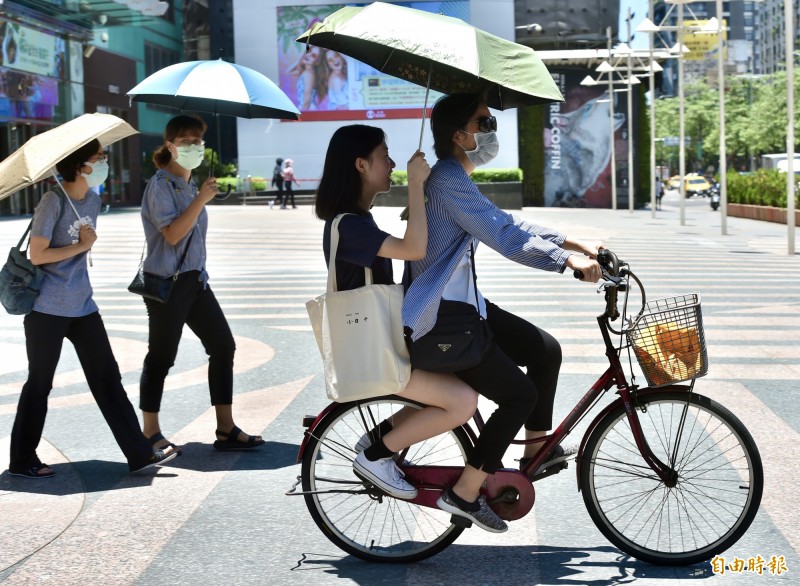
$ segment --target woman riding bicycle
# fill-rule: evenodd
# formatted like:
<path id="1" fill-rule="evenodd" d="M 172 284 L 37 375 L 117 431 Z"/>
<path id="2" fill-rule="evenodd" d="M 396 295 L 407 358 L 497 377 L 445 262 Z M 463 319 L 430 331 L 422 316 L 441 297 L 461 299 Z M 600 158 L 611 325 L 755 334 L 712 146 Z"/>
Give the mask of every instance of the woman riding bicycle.
<path id="1" fill-rule="evenodd" d="M 487 531 L 502 532 L 507 530 L 507 524 L 490 509 L 479 490 L 487 476 L 500 468 L 502 456 L 524 424 L 526 440 L 542 438 L 552 426 L 553 404 L 561 362 L 561 346 L 549 333 L 491 303 L 473 287 L 472 250 L 481 241 L 510 259 L 531 267 L 561 273 L 567 268 L 582 271 L 584 281 L 597 282 L 601 276 L 600 267 L 594 258 L 602 244 L 577 241 L 549 228 L 522 221 L 502 211 L 482 195 L 469 176 L 477 166 L 489 163 L 497 155 L 496 121 L 479 95 L 473 94 L 455 94 L 439 99 L 432 110 L 431 123 L 437 160 L 425 185 L 428 240 L 425 257 L 411 262 L 411 284 L 404 301 L 403 316 L 405 326 L 411 330 L 411 339 L 416 342 L 434 327 L 442 300 L 470 303 L 485 318 L 494 336 L 487 353 L 479 365 L 454 373 L 479 393 L 498 404 L 481 434 L 459 480 L 442 495 L 437 504 L 441 509 L 471 521 Z M 552 456 L 534 475 L 567 457 L 560 445 Z M 522 466 L 541 449 L 541 443 L 526 444 Z"/>
<path id="2" fill-rule="evenodd" d="M 331 138 L 315 202 L 315 214 L 325 221 L 323 246 L 326 262 L 335 262 L 338 290 L 354 289 L 365 285 L 364 267 L 372 268 L 374 284 L 393 284 L 392 259 L 417 260 L 425 253 L 428 232 L 424 207 L 423 183 L 431 171 L 422 152 L 416 152 L 407 164 L 410 218 L 403 238 L 397 238 L 381 230 L 376 224 L 369 211 L 376 196 L 389 191 L 391 171 L 396 164 L 389 156 L 384 133 L 380 128 L 363 125 L 350 125 L 338 129 Z M 382 421 L 374 434 L 364 434 L 355 447 L 359 453 L 353 464 L 354 472 L 390 495 L 402 499 L 414 499 L 418 491 L 404 479 L 392 456 L 413 444 L 460 426 L 472 417 L 477 407 L 477 394 L 466 384 L 453 375 L 413 370 L 407 386 L 399 396 L 425 404 L 422 410 L 405 411 L 391 421 Z M 339 243 L 335 260 L 328 257 L 332 221 L 340 214 L 347 214 L 339 222 Z"/>

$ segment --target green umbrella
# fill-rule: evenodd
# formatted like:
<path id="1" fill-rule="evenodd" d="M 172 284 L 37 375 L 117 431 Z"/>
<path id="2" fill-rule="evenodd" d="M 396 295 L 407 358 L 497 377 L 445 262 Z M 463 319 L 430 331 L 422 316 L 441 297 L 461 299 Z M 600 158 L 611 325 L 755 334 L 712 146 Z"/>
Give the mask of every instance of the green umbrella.
<path id="1" fill-rule="evenodd" d="M 472 26 L 459 19 L 380 2 L 363 7 L 345 7 L 333 13 L 298 37 L 296 41 L 340 52 L 365 63 L 380 71 L 419 85 L 447 94 L 466 92 L 482 94 L 488 106 L 499 110 L 564 100 L 550 73 L 532 49 L 493 35 Z"/>

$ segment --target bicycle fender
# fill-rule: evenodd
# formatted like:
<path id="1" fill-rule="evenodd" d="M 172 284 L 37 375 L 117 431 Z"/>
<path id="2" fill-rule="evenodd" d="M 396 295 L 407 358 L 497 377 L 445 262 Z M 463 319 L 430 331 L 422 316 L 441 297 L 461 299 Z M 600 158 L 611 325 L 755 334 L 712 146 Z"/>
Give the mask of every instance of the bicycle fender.
<path id="1" fill-rule="evenodd" d="M 301 464 L 304 453 L 304 451 L 312 435 L 314 430 L 327 415 L 334 409 L 339 406 L 340 403 L 332 402 L 318 414 L 304 432 L 304 436 L 300 446 L 296 462 Z M 306 416 L 303 420 L 303 425 L 305 426 L 307 420 L 315 416 Z"/>
<path id="2" fill-rule="evenodd" d="M 580 445 L 575 461 L 576 477 L 579 493 L 580 491 L 580 477 L 583 460 L 583 454 L 587 441 L 601 420 L 610 412 L 623 404 L 622 397 L 618 398 L 605 407 L 591 422 L 583 436 Z M 636 396 L 650 396 L 659 394 L 665 392 L 673 391 L 690 392 L 692 387 L 689 385 L 670 385 L 655 388 L 649 387 L 642 388 L 636 391 Z"/>

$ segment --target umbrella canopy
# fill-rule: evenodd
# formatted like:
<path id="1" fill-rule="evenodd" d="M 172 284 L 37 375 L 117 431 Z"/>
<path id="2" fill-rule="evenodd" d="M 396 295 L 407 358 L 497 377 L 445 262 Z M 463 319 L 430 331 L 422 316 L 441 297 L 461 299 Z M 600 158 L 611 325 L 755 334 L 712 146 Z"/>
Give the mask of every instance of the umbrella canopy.
<path id="1" fill-rule="evenodd" d="M 261 118 L 298 119 L 300 113 L 286 94 L 268 78 L 255 70 L 219 59 L 220 60 L 185 62 L 166 67 L 149 76 L 127 93 L 131 100 L 161 105 L 183 110 L 198 111 L 247 118 Z"/>
<path id="2" fill-rule="evenodd" d="M 381 2 L 376 2 L 364 7 L 345 7 L 333 13 L 298 37 L 297 41 L 337 51 L 357 59 L 385 73 L 446 94 L 468 92 L 481 94 L 490 107 L 501 110 L 526 105 L 544 104 L 564 100 L 547 68 L 531 49 L 478 29 L 459 19 Z"/>
<path id="3" fill-rule="evenodd" d="M 0 163 L 0 200 L 46 177 L 57 163 L 79 148 L 97 138 L 103 147 L 139 132 L 121 118 L 109 114 L 92 113 L 83 115 L 52 129 L 31 138 L 21 147 Z"/>

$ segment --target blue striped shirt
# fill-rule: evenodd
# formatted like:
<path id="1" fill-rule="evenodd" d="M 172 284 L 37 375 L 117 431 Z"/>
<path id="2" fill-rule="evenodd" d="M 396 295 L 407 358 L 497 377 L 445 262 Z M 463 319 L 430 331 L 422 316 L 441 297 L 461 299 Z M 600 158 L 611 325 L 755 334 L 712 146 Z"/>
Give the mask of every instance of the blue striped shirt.
<path id="1" fill-rule="evenodd" d="M 563 272 L 570 252 L 561 248 L 567 236 L 554 230 L 518 219 L 501 210 L 481 194 L 476 184 L 471 180 L 458 160 L 450 158 L 438 161 L 433 167 L 425 187 L 428 230 L 428 243 L 425 259 L 410 263 L 412 282 L 406 293 L 403 308 L 403 320 L 405 325 L 413 330 L 412 339 L 416 340 L 430 331 L 435 324 L 442 293 L 462 257 L 468 252 L 470 242 L 483 242 L 504 256 L 523 265 L 554 272 Z"/>

